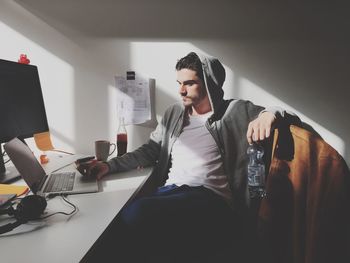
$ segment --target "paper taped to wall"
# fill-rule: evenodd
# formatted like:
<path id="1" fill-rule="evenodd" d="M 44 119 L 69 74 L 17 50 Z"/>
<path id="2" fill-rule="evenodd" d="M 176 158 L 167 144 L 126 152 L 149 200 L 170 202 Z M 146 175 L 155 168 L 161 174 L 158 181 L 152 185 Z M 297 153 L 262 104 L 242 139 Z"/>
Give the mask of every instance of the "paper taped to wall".
<path id="1" fill-rule="evenodd" d="M 117 112 L 120 118 L 124 118 L 125 125 L 134 124 L 139 124 L 144 123 L 152 119 L 151 112 L 150 89 L 150 79 L 136 74 L 132 71 L 127 71 L 127 77 L 115 76 L 115 80 L 117 91 Z"/>

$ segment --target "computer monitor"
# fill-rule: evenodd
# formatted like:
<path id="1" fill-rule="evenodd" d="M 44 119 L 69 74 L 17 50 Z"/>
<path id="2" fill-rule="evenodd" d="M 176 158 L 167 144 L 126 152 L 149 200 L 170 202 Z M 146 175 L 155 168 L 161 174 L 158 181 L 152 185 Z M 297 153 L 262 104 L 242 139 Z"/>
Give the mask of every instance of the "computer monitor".
<path id="1" fill-rule="evenodd" d="M 4 163 L 4 154 L 2 150 L 1 143 L 5 143 L 15 137 L 22 139 L 33 137 L 34 134 L 42 132 L 49 131 L 44 102 L 38 72 L 37 67 L 33 65 L 27 65 L 0 59 L 0 155 L 0 183 L 7 183 L 21 177 L 14 167 L 6 170 Z"/>

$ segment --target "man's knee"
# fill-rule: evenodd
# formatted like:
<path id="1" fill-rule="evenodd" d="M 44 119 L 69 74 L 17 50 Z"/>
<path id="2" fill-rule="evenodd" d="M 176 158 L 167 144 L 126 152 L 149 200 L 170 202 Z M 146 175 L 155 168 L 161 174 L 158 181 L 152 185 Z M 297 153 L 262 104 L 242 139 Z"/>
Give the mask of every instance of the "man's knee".
<path id="1" fill-rule="evenodd" d="M 130 227 L 143 227 L 153 219 L 151 218 L 155 215 L 152 212 L 152 207 L 150 203 L 147 199 L 141 198 L 136 200 L 135 200 L 122 209 L 120 217 L 124 224 L 128 225 Z"/>

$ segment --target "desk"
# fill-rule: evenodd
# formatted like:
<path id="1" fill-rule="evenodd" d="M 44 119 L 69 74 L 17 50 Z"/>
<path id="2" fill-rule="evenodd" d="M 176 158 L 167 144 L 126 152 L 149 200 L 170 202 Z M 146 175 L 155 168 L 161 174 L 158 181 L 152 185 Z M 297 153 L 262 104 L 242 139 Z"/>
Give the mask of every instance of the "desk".
<path id="1" fill-rule="evenodd" d="M 18 227 L 12 231 L 0 236 L 0 261 L 5 263 L 32 262 L 79 262 L 93 245 L 114 218 L 129 199 L 135 195 L 146 181 L 152 171 L 151 167 L 141 170 L 135 170 L 128 172 L 112 174 L 99 181 L 99 193 L 87 194 L 69 195 L 68 199 L 78 207 L 79 211 L 73 216 L 55 215 L 44 220 L 40 221 L 33 221 Z M 46 212 L 48 214 L 59 211 L 71 212 L 72 208 L 62 201 L 61 197 L 56 197 L 49 200 Z M 0 225 L 13 221 L 9 220 L 7 216 L 0 216 Z M 65 170 L 74 169 L 74 165 L 69 165 L 64 168 Z M 53 166 L 48 165 L 46 169 L 51 170 Z"/>

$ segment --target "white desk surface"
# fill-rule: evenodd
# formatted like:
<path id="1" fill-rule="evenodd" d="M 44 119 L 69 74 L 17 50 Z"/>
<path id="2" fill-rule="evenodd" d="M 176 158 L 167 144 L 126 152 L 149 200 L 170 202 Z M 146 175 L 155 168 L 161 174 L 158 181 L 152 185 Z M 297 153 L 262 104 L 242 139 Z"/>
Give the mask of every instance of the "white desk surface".
<path id="1" fill-rule="evenodd" d="M 110 175 L 99 181 L 99 193 L 70 195 L 67 198 L 78 207 L 79 211 L 72 216 L 67 216 L 58 214 L 40 221 L 32 221 L 16 228 L 10 232 L 0 235 L 0 261 L 5 263 L 32 262 L 79 262 L 93 245 L 114 218 L 129 199 L 134 196 L 152 172 L 152 168 L 148 168 L 141 170 L 135 170 L 127 172 L 114 174 Z M 45 213 L 50 214 L 59 211 L 69 212 L 73 209 L 58 196 L 49 200 Z M 15 221 L 5 215 L 0 216 L 0 225 Z M 57 165 L 47 165 L 44 169 L 51 170 L 55 170 Z M 74 168 L 74 164 L 68 167 Z"/>

